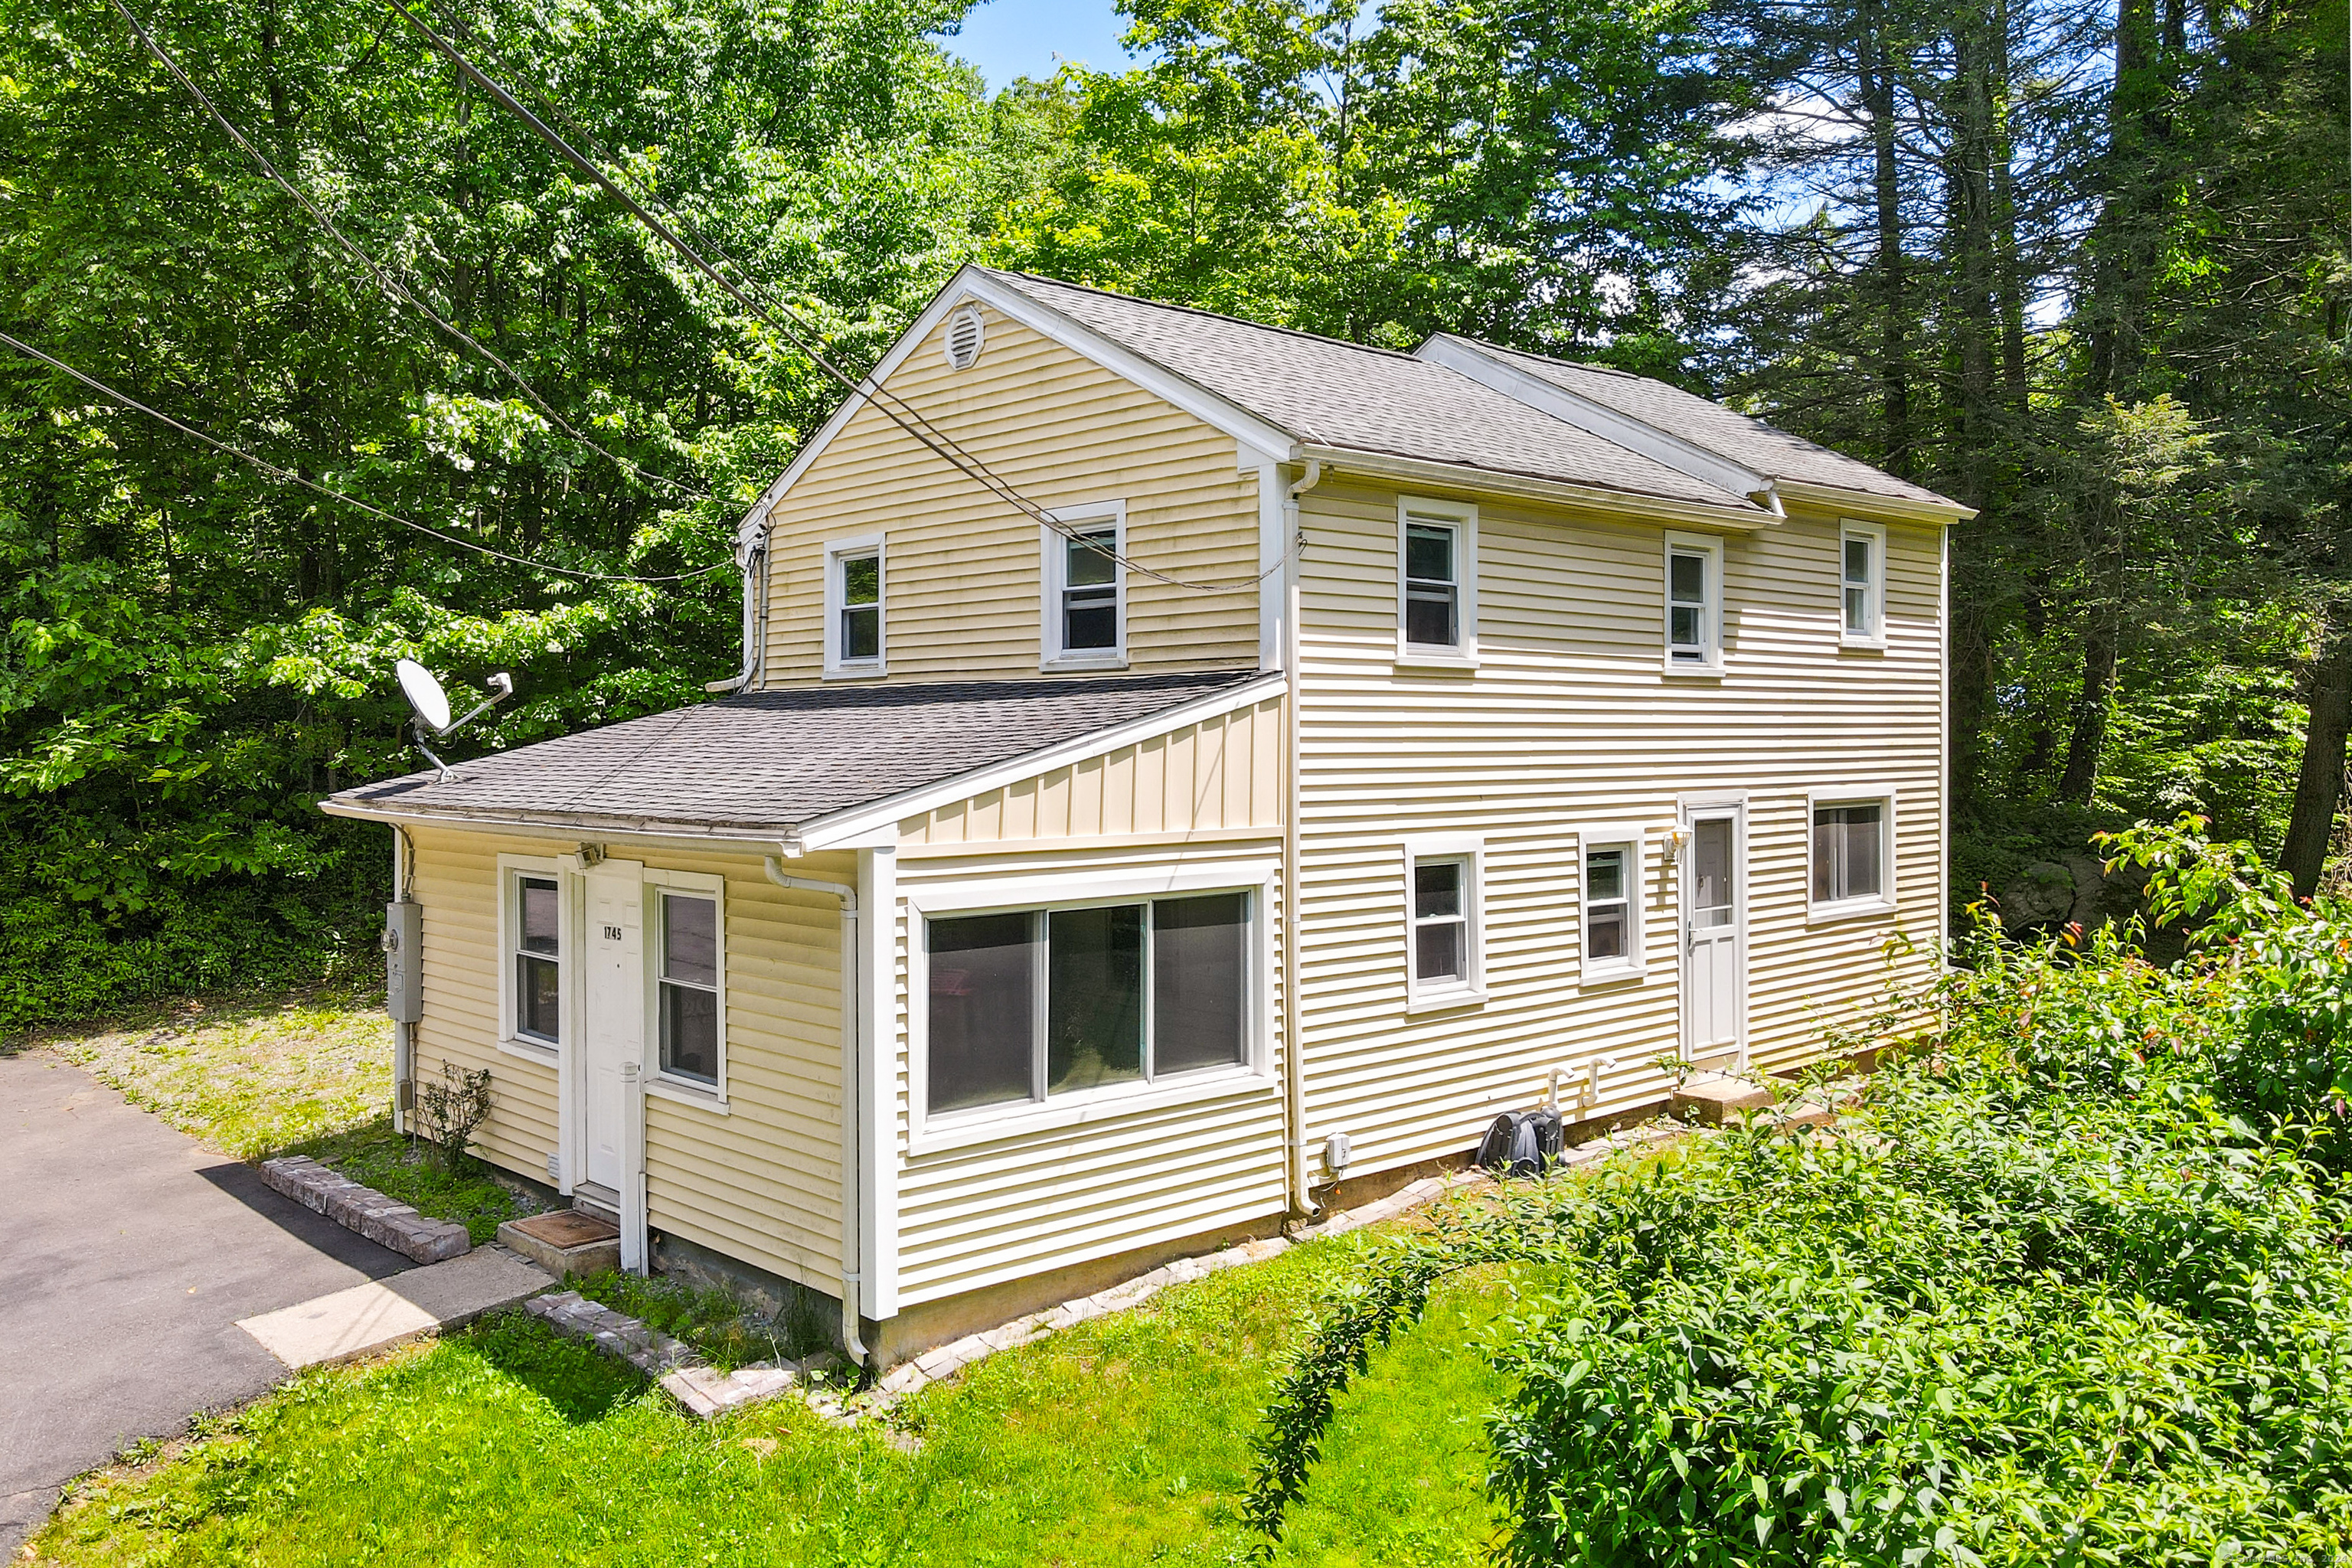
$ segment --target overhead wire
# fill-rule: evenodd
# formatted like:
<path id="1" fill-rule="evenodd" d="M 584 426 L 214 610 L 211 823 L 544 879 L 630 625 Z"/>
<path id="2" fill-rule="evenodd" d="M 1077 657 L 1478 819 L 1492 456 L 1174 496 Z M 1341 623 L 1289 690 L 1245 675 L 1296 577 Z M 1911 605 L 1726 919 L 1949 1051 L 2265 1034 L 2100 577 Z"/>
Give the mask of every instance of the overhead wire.
<path id="1" fill-rule="evenodd" d="M 0 343 L 57 371 L 123 406 L 142 414 L 243 462 L 280 481 L 292 483 L 373 516 L 467 550 L 532 570 L 589 581 L 654 584 L 688 581 L 733 567 L 729 562 L 684 573 L 660 575 L 643 575 L 593 572 L 511 554 L 400 515 L 268 461 L 158 410 L 60 360 L 1 331 Z"/>
<path id="2" fill-rule="evenodd" d="M 109 1 L 151 55 L 187 90 L 227 135 L 270 180 L 294 199 L 315 223 L 371 276 L 382 291 L 418 311 L 441 331 L 469 348 L 504 374 L 567 437 L 644 480 L 697 500 L 713 500 L 706 490 L 651 471 L 602 446 L 563 416 L 507 361 L 442 315 L 396 279 L 352 238 L 234 124 L 121 0 Z"/>
<path id="3" fill-rule="evenodd" d="M 1283 567 L 1295 543 L 1264 571 L 1249 578 L 1211 583 L 1187 581 L 1139 562 L 1059 519 L 936 426 L 916 408 L 871 376 L 854 377 L 835 364 L 812 339 L 823 334 L 786 304 L 772 312 L 723 274 L 697 249 L 507 89 L 482 71 L 470 58 L 399 0 L 382 1 L 512 117 L 520 121 L 569 164 L 582 173 L 746 311 L 770 325 L 855 398 L 864 398 L 914 439 L 1007 505 L 1071 542 L 1152 579 L 1181 589 L 1198 592 L 1227 592 L 1258 584 Z"/>

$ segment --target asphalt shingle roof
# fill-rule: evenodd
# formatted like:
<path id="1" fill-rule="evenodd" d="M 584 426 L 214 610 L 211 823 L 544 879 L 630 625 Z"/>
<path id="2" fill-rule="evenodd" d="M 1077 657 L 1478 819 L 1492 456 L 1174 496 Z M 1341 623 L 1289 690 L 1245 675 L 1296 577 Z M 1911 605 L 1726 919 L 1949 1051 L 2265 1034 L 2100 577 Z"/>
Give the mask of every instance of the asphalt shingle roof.
<path id="1" fill-rule="evenodd" d="M 1566 361 L 1474 342 L 1478 352 L 1538 376 L 1566 391 L 1670 433 L 1774 479 L 1834 487 L 1873 494 L 1942 503 L 1945 497 L 1666 383 L 1607 367 Z"/>
<path id="2" fill-rule="evenodd" d="M 1189 674 L 796 689 L 739 695 L 499 752 L 456 765 L 446 782 L 425 772 L 340 792 L 331 801 L 355 807 L 444 816 L 523 820 L 615 830 L 669 828 L 772 837 L 827 815 L 883 800 L 1179 707 L 1259 678 L 1257 670 Z"/>
<path id="3" fill-rule="evenodd" d="M 1747 500 L 1564 422 L 1445 367 L 1405 354 L 1020 274 L 989 270 L 986 275 L 1299 438 L 1313 443 L 1752 511 Z"/>

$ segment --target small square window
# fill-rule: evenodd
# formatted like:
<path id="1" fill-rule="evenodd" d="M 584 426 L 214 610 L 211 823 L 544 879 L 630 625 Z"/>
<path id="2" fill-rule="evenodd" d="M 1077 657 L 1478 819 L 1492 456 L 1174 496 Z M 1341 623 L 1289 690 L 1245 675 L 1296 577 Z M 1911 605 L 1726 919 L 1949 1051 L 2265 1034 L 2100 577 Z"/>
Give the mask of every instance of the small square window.
<path id="1" fill-rule="evenodd" d="M 719 943 L 717 900 L 667 891 L 660 897 L 661 941 L 657 980 L 659 994 L 660 1068 L 664 1073 L 715 1087 L 719 1080 Z"/>
<path id="2" fill-rule="evenodd" d="M 1887 804 L 1884 799 L 1868 801 L 1816 805 L 1812 811 L 1811 898 L 1816 905 L 1883 900 L 1886 897 Z"/>

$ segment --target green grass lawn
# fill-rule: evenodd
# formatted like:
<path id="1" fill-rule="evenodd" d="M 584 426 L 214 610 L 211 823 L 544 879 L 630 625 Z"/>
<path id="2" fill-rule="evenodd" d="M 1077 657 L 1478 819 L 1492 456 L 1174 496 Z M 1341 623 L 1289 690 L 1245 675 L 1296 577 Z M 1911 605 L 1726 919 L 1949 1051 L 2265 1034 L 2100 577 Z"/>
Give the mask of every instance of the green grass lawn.
<path id="1" fill-rule="evenodd" d="M 425 1148 L 394 1132 L 389 1116 L 391 1044 L 381 994 L 317 992 L 282 998 L 185 1001 L 134 1014 L 97 1027 L 32 1036 L 11 1048 L 47 1047 L 125 1095 L 125 1099 L 215 1149 L 248 1161 L 280 1153 L 305 1153 L 428 1215 L 466 1224 L 476 1245 L 490 1240 L 500 1222 L 534 1207 L 495 1183 L 478 1164 L 450 1172 Z"/>
<path id="2" fill-rule="evenodd" d="M 901 1418 L 920 1446 L 906 1453 L 872 1427 L 838 1431 L 787 1399 L 704 1426 L 687 1419 L 627 1368 L 514 1315 L 362 1367 L 316 1371 L 170 1455 L 93 1476 L 76 1487 L 34 1546 L 41 1558 L 68 1564 L 538 1563 L 723 1564 L 1108 1564 L 1241 1562 L 1251 1542 L 1236 1518 L 1252 1432 L 1279 1352 L 1296 1341 L 1316 1296 L 1340 1279 L 1364 1243 L 1349 1236 L 1165 1292 L 1146 1305 L 991 1359 L 905 1403 Z M 1374 1358 L 1372 1375 L 1348 1394 L 1311 1497 L 1295 1514 L 1280 1562 L 1431 1568 L 1476 1562 L 1494 1528 L 1484 1496 L 1480 1420 L 1498 1393 L 1483 1356 L 1455 1353 L 1487 1332 L 1513 1282 L 1488 1274 L 1451 1286 L 1424 1326 Z"/>

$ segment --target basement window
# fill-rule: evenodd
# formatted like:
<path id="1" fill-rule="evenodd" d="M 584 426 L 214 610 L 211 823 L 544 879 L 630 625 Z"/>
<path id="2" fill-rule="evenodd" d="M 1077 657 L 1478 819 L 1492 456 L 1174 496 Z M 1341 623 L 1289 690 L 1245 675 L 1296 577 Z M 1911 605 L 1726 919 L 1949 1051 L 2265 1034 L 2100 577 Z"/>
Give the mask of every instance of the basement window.
<path id="1" fill-rule="evenodd" d="M 1246 890 L 1114 903 L 927 919 L 926 1107 L 931 1114 L 1076 1096 L 1247 1061 L 1250 1030 L 1252 899 Z"/>

